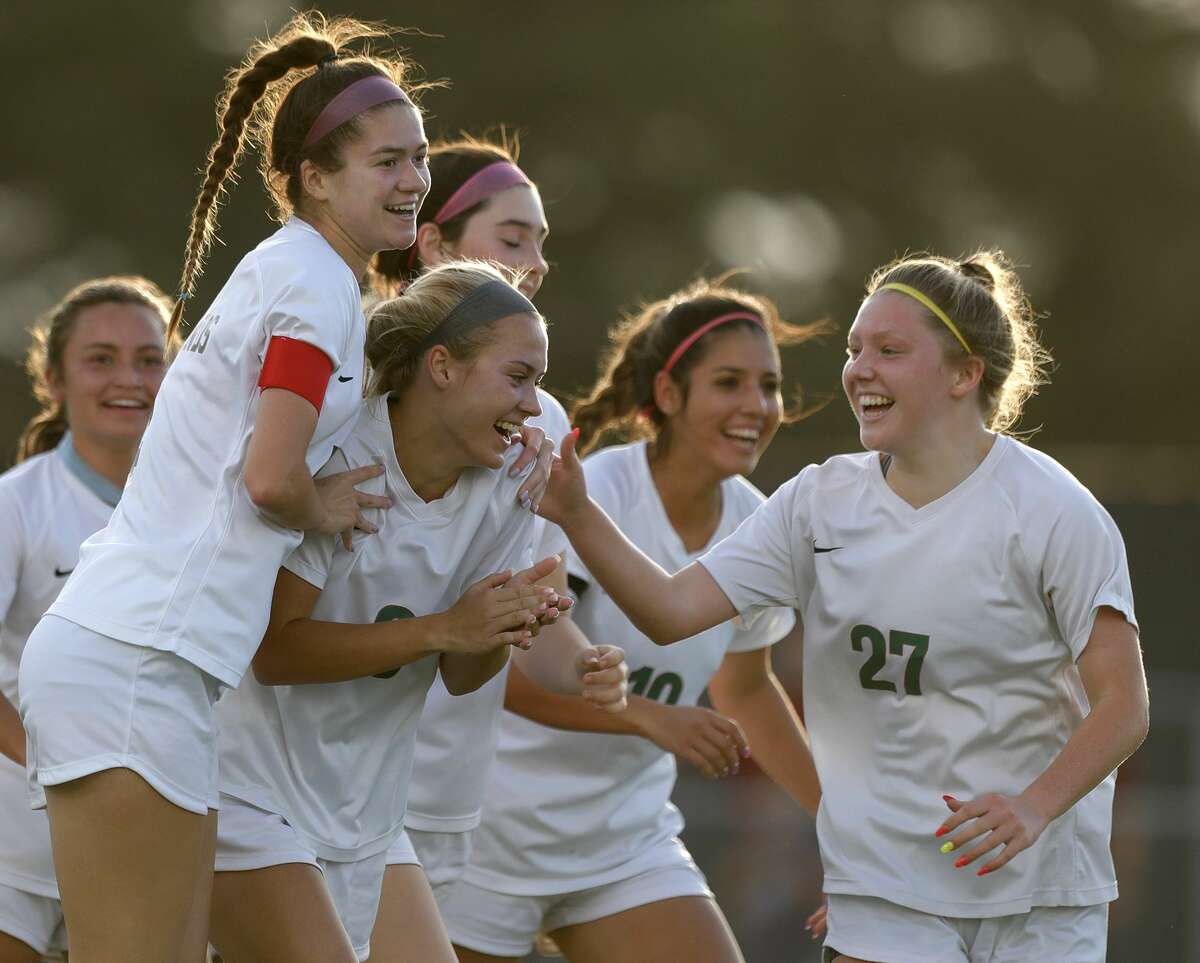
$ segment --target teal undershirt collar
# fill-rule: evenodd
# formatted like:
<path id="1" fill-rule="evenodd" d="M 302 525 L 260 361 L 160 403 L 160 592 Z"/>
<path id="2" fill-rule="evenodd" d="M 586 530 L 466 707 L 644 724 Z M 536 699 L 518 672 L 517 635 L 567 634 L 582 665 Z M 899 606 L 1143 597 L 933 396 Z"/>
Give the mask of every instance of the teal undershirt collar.
<path id="1" fill-rule="evenodd" d="M 73 445 L 72 434 L 68 431 L 57 446 L 57 450 L 69 471 L 82 483 L 107 505 L 115 507 L 120 499 L 123 490 L 97 472 L 84 461 Z"/>

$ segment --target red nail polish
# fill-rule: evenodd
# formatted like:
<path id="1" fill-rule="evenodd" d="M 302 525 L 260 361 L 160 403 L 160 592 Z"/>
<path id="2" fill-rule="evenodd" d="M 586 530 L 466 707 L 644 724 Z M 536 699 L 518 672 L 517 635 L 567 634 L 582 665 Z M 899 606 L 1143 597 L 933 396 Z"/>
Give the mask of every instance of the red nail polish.
<path id="1" fill-rule="evenodd" d="M 976 875 L 979 877 L 986 875 L 994 870 L 990 867 L 985 867 L 978 871 Z"/>
<path id="2" fill-rule="evenodd" d="M 942 797 L 944 801 L 956 801 L 954 796 L 948 795 L 943 795 Z"/>
<path id="3" fill-rule="evenodd" d="M 966 857 L 962 857 L 954 863 L 955 868 L 961 868 L 966 865 L 968 861 Z"/>
<path id="4" fill-rule="evenodd" d="M 941 825 L 935 833 L 935 837 L 940 837 L 947 833 L 948 831 L 947 827 Z"/>
<path id="5" fill-rule="evenodd" d="M 572 438 L 578 439 L 582 430 L 578 427 L 573 427 L 571 431 Z"/>

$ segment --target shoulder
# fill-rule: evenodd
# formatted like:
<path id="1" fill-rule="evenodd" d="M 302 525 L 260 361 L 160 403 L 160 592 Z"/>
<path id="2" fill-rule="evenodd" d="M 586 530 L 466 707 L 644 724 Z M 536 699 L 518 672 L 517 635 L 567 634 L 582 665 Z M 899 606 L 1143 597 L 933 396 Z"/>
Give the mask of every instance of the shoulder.
<path id="1" fill-rule="evenodd" d="M 0 499 L 19 503 L 30 495 L 36 493 L 45 493 L 46 485 L 50 484 L 55 465 L 56 453 L 53 449 L 29 458 L 0 475 Z"/>
<path id="2" fill-rule="evenodd" d="M 768 500 L 773 502 L 786 500 L 793 501 L 811 498 L 834 499 L 843 494 L 856 492 L 869 482 L 870 473 L 877 469 L 878 454 L 873 451 L 832 456 L 820 464 L 810 464 L 778 488 Z"/>
<path id="3" fill-rule="evenodd" d="M 995 443 L 1005 446 L 994 475 L 994 484 L 1001 489 L 1023 519 L 1042 522 L 1049 518 L 1082 513 L 1087 514 L 1103 510 L 1094 496 L 1071 472 L 1051 456 L 1008 436 L 1000 436 Z"/>
<path id="4" fill-rule="evenodd" d="M 264 291 L 264 298 L 269 301 L 282 297 L 304 297 L 327 303 L 343 303 L 357 310 L 360 304 L 360 294 L 357 282 L 350 268 L 317 231 L 297 218 L 293 218 L 258 246 L 245 258 L 259 273 Z"/>
<path id="5" fill-rule="evenodd" d="M 645 442 L 635 442 L 630 444 L 610 446 L 591 453 L 582 462 L 590 494 L 609 512 L 635 501 L 642 487 L 650 483 Z"/>

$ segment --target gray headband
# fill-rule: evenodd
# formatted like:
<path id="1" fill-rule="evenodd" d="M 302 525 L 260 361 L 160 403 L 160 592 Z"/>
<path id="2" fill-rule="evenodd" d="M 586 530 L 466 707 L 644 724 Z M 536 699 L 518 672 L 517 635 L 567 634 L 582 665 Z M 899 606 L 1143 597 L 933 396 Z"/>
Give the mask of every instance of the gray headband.
<path id="1" fill-rule="evenodd" d="M 539 312 L 528 299 L 508 283 L 500 280 L 488 280 L 467 294 L 422 341 L 418 349 L 422 352 L 437 344 L 443 344 L 452 338 L 464 335 L 469 331 L 515 314 L 525 314 L 540 317 Z"/>

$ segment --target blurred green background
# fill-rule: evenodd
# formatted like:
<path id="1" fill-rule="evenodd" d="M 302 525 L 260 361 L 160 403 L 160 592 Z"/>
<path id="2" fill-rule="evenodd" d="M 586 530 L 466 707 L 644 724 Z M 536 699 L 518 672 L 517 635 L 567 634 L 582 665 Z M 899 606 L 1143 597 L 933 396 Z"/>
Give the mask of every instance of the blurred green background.
<path id="1" fill-rule="evenodd" d="M 833 318 L 839 334 L 784 359 L 789 377 L 832 405 L 777 439 L 754 480 L 767 492 L 808 462 L 857 447 L 853 418 L 837 397 L 842 337 L 870 269 L 907 250 L 931 249 L 952 255 L 1000 245 L 1019 264 L 1058 364 L 1053 384 L 1031 403 L 1023 428 L 1040 428 L 1032 442 L 1064 461 L 1111 509 L 1127 538 L 1152 688 L 1152 738 L 1123 770 L 1113 837 L 1123 896 L 1113 907 L 1110 959 L 1200 959 L 1200 655 L 1188 600 L 1200 575 L 1200 433 L 1183 397 L 1198 346 L 1193 278 L 1200 263 L 1200 0 L 845 0 L 517 5 L 450 0 L 417 6 L 361 0 L 322 7 L 416 30 L 400 40 L 428 76 L 451 84 L 424 97 L 430 135 L 508 126 L 523 133 L 523 165 L 540 183 L 552 229 L 547 251 L 555 266 L 538 302 L 553 323 L 550 386 L 565 397 L 590 382 L 608 323 L 640 299 L 661 296 L 700 272 L 746 267 L 745 282 L 775 297 L 792 319 Z M 199 168 L 215 132 L 212 107 L 223 77 L 251 41 L 287 20 L 289 0 L 115 0 L 107 4 L 63 1 L 0 5 L 0 62 L 5 80 L 0 168 L 0 464 L 5 466 L 32 405 L 18 365 L 31 321 L 70 286 L 95 274 L 139 271 L 174 291 Z M 819 866 L 808 820 L 754 773 L 712 786 L 683 773 L 676 798 L 690 821 L 687 837 L 752 961 L 817 960 L 802 919 L 819 897 Z M 189 314 L 197 319 L 239 257 L 272 229 L 250 159 L 221 219 L 221 236 Z M 779 671 L 798 694 L 799 652 L 778 652 Z"/>

